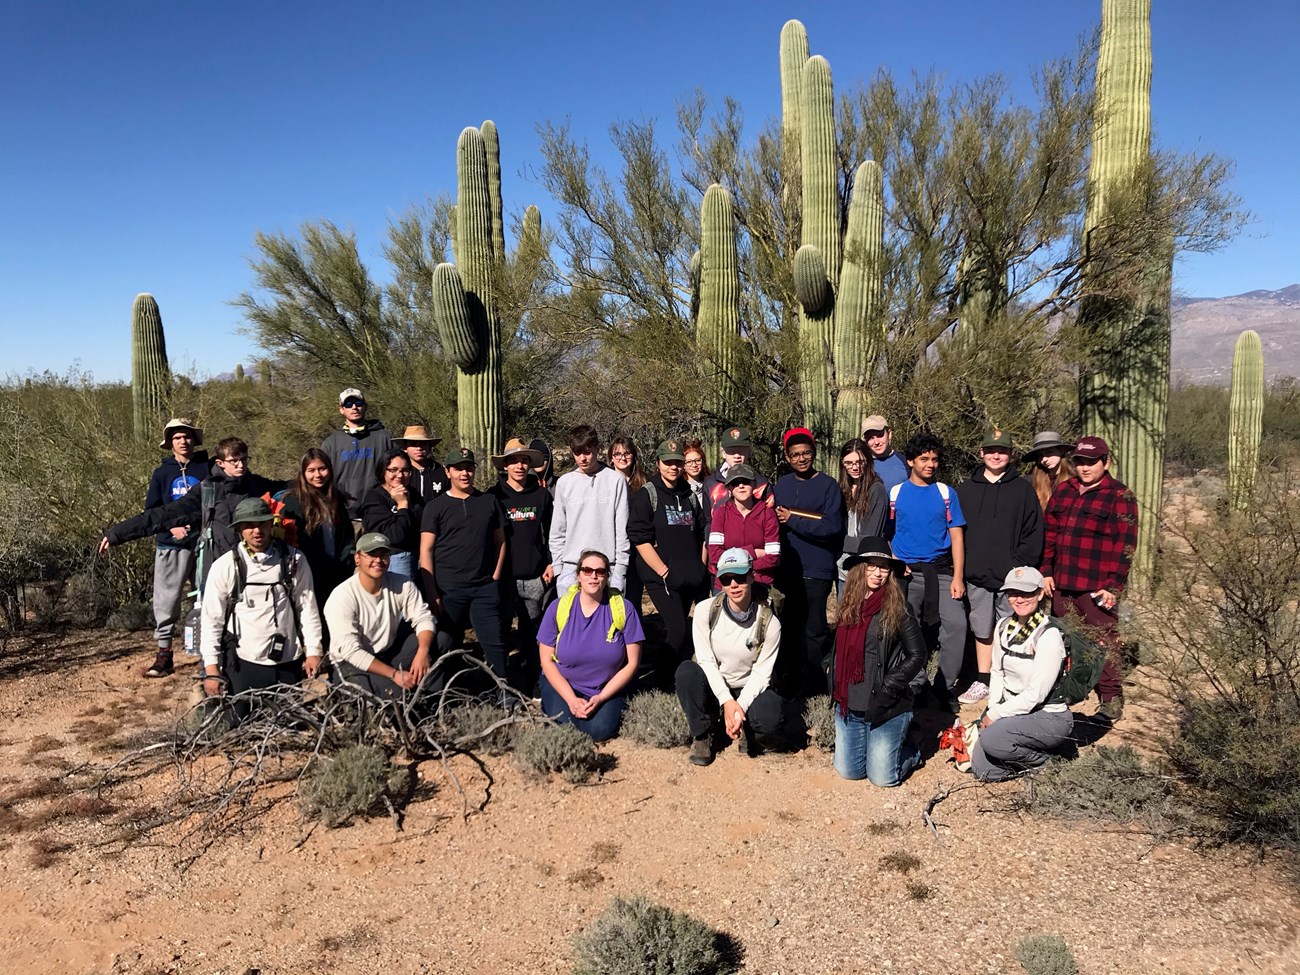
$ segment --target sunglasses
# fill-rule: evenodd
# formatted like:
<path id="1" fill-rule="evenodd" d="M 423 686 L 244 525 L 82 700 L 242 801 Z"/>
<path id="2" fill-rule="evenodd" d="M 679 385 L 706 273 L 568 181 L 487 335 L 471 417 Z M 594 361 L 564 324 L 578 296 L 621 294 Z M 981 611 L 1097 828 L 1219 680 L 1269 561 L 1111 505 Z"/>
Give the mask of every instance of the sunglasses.
<path id="1" fill-rule="evenodd" d="M 347 400 L 342 404 L 344 408 L 352 409 L 350 408 L 364 407 L 367 403 L 363 400 L 353 398 Z"/>
<path id="2" fill-rule="evenodd" d="M 728 486 L 733 488 L 739 486 L 753 486 L 753 481 L 749 479 L 734 479 L 728 482 Z"/>
<path id="3" fill-rule="evenodd" d="M 579 574 L 590 577 L 595 578 L 605 577 L 609 574 L 609 570 L 604 567 L 599 567 L 581 566 L 578 570 Z"/>
<path id="4" fill-rule="evenodd" d="M 743 574 L 725 574 L 718 577 L 719 584 L 723 586 L 728 586 L 734 584 L 741 584 L 746 583 L 749 579 L 749 573 Z"/>

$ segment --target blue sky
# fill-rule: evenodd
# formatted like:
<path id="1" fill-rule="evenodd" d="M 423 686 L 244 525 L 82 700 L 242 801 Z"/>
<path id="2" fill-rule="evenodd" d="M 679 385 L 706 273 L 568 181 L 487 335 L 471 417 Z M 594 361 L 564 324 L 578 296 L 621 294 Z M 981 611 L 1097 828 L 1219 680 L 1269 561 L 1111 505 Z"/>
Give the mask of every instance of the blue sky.
<path id="1" fill-rule="evenodd" d="M 545 219 L 555 207 L 527 172 L 538 166 L 536 123 L 567 118 L 599 155 L 614 119 L 654 117 L 671 133 L 676 100 L 696 89 L 741 100 L 751 129 L 779 111 L 778 34 L 784 20 L 798 16 L 808 27 L 812 50 L 829 58 L 838 88 L 869 77 L 882 65 L 903 76 L 937 67 L 954 81 L 997 71 L 1022 84 L 1044 59 L 1069 54 L 1100 18 L 1100 0 L 1008 0 L 981 4 L 943 0 L 910 4 L 748 3 L 340 3 L 11 2 L 0 42 L 0 122 L 6 137 L 0 159 L 0 328 L 6 350 L 0 375 L 80 365 L 104 381 L 129 379 L 129 311 L 135 293 L 150 290 L 160 302 L 173 367 L 205 375 L 225 371 L 256 354 L 228 300 L 252 285 L 248 262 L 255 231 L 293 231 L 305 220 L 329 219 L 355 231 L 375 270 L 387 220 L 430 195 L 454 189 L 454 145 L 461 127 L 492 117 L 501 131 L 507 208 L 538 203 Z M 1235 188 L 1257 220 L 1229 249 L 1180 264 L 1175 287 L 1187 295 L 1224 295 L 1300 282 L 1300 195 L 1297 191 L 1300 5 L 1288 0 L 1234 4 L 1157 0 L 1153 17 L 1153 116 L 1159 145 L 1213 151 L 1236 160 Z"/>

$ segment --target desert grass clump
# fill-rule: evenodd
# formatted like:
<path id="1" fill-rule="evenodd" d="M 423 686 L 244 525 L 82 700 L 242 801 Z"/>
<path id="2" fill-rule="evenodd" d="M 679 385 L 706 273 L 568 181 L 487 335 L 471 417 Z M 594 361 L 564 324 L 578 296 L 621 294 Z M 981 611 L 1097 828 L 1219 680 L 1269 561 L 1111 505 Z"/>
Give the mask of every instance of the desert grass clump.
<path id="1" fill-rule="evenodd" d="M 558 773 L 569 782 L 576 783 L 588 780 L 598 769 L 596 750 L 592 739 L 571 725 L 561 725 L 541 725 L 525 728 L 516 735 L 514 746 L 515 761 L 525 771 L 540 778 Z"/>
<path id="2" fill-rule="evenodd" d="M 820 695 L 808 699 L 804 714 L 804 719 L 812 740 L 820 750 L 826 753 L 833 753 L 835 740 L 834 705 L 829 695 Z"/>
<path id="3" fill-rule="evenodd" d="M 1072 762 L 1053 763 L 1037 775 L 1026 779 L 1022 801 L 1031 811 L 1064 819 L 1082 819 L 1124 824 L 1138 823 L 1156 834 L 1172 832 L 1181 818 L 1171 778 L 1150 762 L 1144 759 L 1129 745 L 1115 747 L 1099 746 Z"/>
<path id="4" fill-rule="evenodd" d="M 688 744 L 691 738 L 685 715 L 676 696 L 663 691 L 656 690 L 635 695 L 628 703 L 620 727 L 620 735 L 642 745 L 663 749 L 674 748 Z"/>
<path id="5" fill-rule="evenodd" d="M 1029 975 L 1077 975 L 1078 965 L 1071 951 L 1065 941 L 1057 935 L 1035 935 L 1023 937 L 1016 945 L 1015 950 L 1017 959 Z"/>
<path id="6" fill-rule="evenodd" d="M 105 627 L 110 630 L 132 632 L 153 628 L 154 624 L 153 610 L 151 606 L 141 602 L 128 602 L 120 605 L 109 614 L 105 622 Z"/>
<path id="7" fill-rule="evenodd" d="M 508 718 L 508 713 L 501 708 L 475 699 L 447 707 L 442 713 L 440 721 L 445 736 L 454 741 L 463 743 L 466 748 L 492 755 L 501 755 L 511 750 L 518 728 L 518 724 L 506 724 L 497 728 L 491 727 Z"/>
<path id="8" fill-rule="evenodd" d="M 629 899 L 616 898 L 597 918 L 591 927 L 574 938 L 575 960 L 573 975 L 642 975 L 646 973 L 688 973 L 692 975 L 723 975 L 736 971 L 739 953 L 729 938 L 693 917 L 655 903 L 643 896 Z"/>
<path id="9" fill-rule="evenodd" d="M 300 797 L 304 811 L 318 818 L 330 828 L 345 825 L 355 817 L 367 815 L 379 807 L 388 794 L 389 776 L 389 758 L 381 748 L 364 745 L 355 745 L 343 749 L 331 757 L 321 760 L 303 780 Z"/>
<path id="10" fill-rule="evenodd" d="M 882 869 L 900 873 L 907 874 L 921 866 L 921 860 L 912 853 L 905 851 L 894 851 L 882 856 L 879 862 Z"/>

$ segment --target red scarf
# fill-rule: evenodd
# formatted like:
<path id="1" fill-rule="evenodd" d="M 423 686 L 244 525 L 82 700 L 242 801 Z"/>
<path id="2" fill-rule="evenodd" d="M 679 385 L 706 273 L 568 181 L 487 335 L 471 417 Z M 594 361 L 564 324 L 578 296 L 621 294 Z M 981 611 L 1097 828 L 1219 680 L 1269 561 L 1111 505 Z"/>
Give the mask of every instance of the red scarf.
<path id="1" fill-rule="evenodd" d="M 848 690 L 851 685 L 862 683 L 864 675 L 865 642 L 870 625 L 883 604 L 886 588 L 882 586 L 863 599 L 857 623 L 840 623 L 836 630 L 835 645 L 835 675 L 833 689 L 833 700 L 839 707 L 841 716 L 846 718 L 848 709 Z"/>

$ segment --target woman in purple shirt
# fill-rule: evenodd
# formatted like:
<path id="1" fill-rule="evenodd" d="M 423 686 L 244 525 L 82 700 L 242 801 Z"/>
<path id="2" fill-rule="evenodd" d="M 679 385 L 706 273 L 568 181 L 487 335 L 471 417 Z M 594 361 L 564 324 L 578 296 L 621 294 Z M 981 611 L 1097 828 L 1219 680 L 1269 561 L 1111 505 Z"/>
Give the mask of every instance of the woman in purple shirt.
<path id="1" fill-rule="evenodd" d="M 543 711 L 561 723 L 570 723 L 598 742 L 617 735 L 626 701 L 626 690 L 637 672 L 644 635 L 637 608 L 619 594 L 614 605 L 608 590 L 609 558 L 601 552 L 588 550 L 581 555 L 578 565 L 578 583 L 547 608 L 537 633 L 542 673 L 540 688 Z"/>

